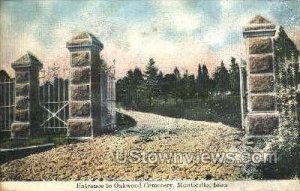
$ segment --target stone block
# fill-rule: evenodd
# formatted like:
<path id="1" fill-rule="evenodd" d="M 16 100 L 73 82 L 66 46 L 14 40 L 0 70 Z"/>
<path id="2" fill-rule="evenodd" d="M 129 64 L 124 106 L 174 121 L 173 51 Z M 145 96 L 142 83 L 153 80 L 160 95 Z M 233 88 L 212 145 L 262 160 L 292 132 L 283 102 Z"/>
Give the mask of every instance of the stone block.
<path id="1" fill-rule="evenodd" d="M 87 100 L 90 98 L 90 90 L 89 85 L 82 85 L 78 86 L 72 86 L 71 89 L 71 96 L 72 100 L 78 101 Z"/>
<path id="2" fill-rule="evenodd" d="M 28 84 L 16 84 L 16 91 L 15 89 L 16 93 L 16 96 L 24 96 L 29 95 L 29 89 L 30 85 Z"/>
<path id="3" fill-rule="evenodd" d="M 89 117 L 90 115 L 90 103 L 88 102 L 71 102 L 71 106 L 70 104 L 71 110 L 71 116 L 74 117 Z"/>
<path id="4" fill-rule="evenodd" d="M 72 74 L 71 77 L 72 75 L 71 82 L 74 84 L 76 84 L 89 83 L 90 79 L 90 68 L 77 68 L 72 70 Z"/>
<path id="5" fill-rule="evenodd" d="M 92 122 L 91 121 L 73 120 L 69 120 L 68 123 L 68 132 L 69 136 L 74 137 L 90 137 L 91 135 Z"/>
<path id="6" fill-rule="evenodd" d="M 251 106 L 251 111 L 274 111 L 275 109 L 275 96 L 271 95 L 252 95 L 250 98 L 250 103 L 251 101 L 250 108 Z"/>
<path id="7" fill-rule="evenodd" d="M 262 93 L 273 92 L 274 90 L 274 76 L 272 75 L 260 75 L 258 76 L 250 76 L 249 83 L 250 87 L 250 91 L 253 93 Z"/>
<path id="8" fill-rule="evenodd" d="M 12 138 L 24 138 L 29 136 L 29 124 L 25 123 L 13 123 L 11 127 L 11 132 Z"/>
<path id="9" fill-rule="evenodd" d="M 15 111 L 15 115 L 16 121 L 22 121 L 26 122 L 24 121 L 29 121 L 29 110 L 27 109 L 23 110 L 17 110 Z"/>
<path id="10" fill-rule="evenodd" d="M 29 72 L 25 71 L 23 72 L 16 72 L 16 83 L 29 83 Z"/>
<path id="11" fill-rule="evenodd" d="M 29 97 L 27 96 L 23 96 L 25 97 L 16 97 L 16 108 L 17 110 L 21 110 L 28 109 L 29 107 Z"/>
<path id="12" fill-rule="evenodd" d="M 250 73 L 264 73 L 273 72 L 273 59 L 272 55 L 268 55 L 266 56 L 251 56 L 249 60 L 249 65 Z"/>
<path id="13" fill-rule="evenodd" d="M 272 39 L 270 38 L 252 37 L 254 38 L 249 38 L 249 53 L 252 54 L 258 54 L 271 53 L 273 52 L 272 43 Z"/>
<path id="14" fill-rule="evenodd" d="M 72 53 L 72 58 L 71 65 L 72 67 L 87 66 L 90 64 L 89 57 L 89 52 L 75 52 L 77 53 Z"/>
<path id="15" fill-rule="evenodd" d="M 247 134 L 252 135 L 270 135 L 273 131 L 274 129 L 278 128 L 279 124 L 279 119 L 278 115 L 274 114 L 268 114 L 260 113 L 262 114 L 248 115 L 246 118 L 246 123 L 247 129 L 246 127 Z"/>

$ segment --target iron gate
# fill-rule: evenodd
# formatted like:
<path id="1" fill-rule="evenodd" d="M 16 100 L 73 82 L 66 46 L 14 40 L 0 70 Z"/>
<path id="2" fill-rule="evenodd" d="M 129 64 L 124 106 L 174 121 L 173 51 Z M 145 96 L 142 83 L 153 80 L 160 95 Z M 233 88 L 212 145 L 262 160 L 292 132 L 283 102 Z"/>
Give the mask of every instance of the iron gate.
<path id="1" fill-rule="evenodd" d="M 68 69 L 64 68 L 63 70 L 59 70 L 59 67 L 53 66 L 54 67 L 48 68 L 47 72 L 44 70 L 41 71 L 40 78 L 41 85 L 40 88 L 40 99 L 41 121 L 40 123 L 42 128 L 46 131 L 61 132 L 66 132 L 67 128 L 67 121 L 69 117 L 69 90 Z"/>
<path id="2" fill-rule="evenodd" d="M 1 133 L 5 133 L 10 134 L 11 126 L 11 125 L 13 121 L 15 105 L 15 79 L 9 77 L 9 75 L 3 70 L 1 71 L 0 72 L 0 119 L 0 129 Z"/>

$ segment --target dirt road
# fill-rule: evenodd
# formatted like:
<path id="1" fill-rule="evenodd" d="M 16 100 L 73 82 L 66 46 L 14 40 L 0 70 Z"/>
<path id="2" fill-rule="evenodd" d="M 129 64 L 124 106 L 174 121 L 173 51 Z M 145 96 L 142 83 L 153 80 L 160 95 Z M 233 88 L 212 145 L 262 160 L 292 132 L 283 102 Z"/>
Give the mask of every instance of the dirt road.
<path id="1" fill-rule="evenodd" d="M 242 144 L 241 139 L 240 132 L 234 128 L 218 123 L 214 123 L 171 118 L 147 113 L 127 111 L 122 110 L 121 112 L 131 116 L 137 121 L 137 126 L 111 134 L 101 136 L 89 141 L 60 146 L 45 152 L 33 155 L 1 165 L 0 180 L 174 180 L 189 179 L 193 180 L 204 179 L 236 179 L 240 172 L 240 166 L 236 164 L 227 164 L 215 162 L 204 163 L 197 156 L 201 153 L 212 153 L 233 152 L 238 151 L 238 147 Z M 164 160 L 160 159 L 163 156 L 167 156 Z"/>

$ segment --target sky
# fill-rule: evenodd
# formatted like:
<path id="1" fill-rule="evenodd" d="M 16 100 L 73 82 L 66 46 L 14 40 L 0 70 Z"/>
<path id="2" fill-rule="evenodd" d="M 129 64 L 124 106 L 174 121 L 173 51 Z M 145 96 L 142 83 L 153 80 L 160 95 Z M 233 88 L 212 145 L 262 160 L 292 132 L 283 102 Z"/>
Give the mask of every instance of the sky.
<path id="1" fill-rule="evenodd" d="M 183 73 L 186 69 L 191 73 L 195 73 L 199 64 L 206 64 L 210 72 L 223 60 L 228 67 L 232 55 L 238 59 L 244 58 L 245 47 L 243 43 L 242 30 L 253 17 L 258 14 L 268 19 L 278 26 L 282 25 L 300 50 L 300 0 L 282 1 L 277 0 L 267 1 L 252 0 L 247 1 L 207 0 L 184 0 L 180 1 L 174 0 L 149 1 L 129 0 L 105 0 L 99 1 L 95 0 L 87 1 L 55 0 L 51 1 L 23 0 L 11 0 L 9 1 L 0 1 L 0 35 L 0 69 L 4 69 L 13 75 L 13 71 L 10 66 L 12 62 L 16 60 L 28 51 L 32 52 L 43 64 L 45 69 L 55 64 L 66 68 L 69 64 L 69 53 L 66 47 L 66 42 L 82 31 L 92 32 L 104 45 L 104 49 L 100 53 L 109 65 L 115 58 L 116 77 L 119 78 L 125 75 L 128 69 L 140 67 L 143 71 L 150 57 L 154 59 L 159 69 L 164 73 L 172 72 L 176 65 Z"/>

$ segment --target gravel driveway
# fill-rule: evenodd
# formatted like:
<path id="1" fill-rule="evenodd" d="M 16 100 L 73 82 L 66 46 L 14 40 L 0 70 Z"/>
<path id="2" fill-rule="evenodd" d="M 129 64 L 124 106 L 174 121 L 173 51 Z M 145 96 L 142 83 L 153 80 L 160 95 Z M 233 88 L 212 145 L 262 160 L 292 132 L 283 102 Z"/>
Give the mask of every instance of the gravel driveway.
<path id="1" fill-rule="evenodd" d="M 48 151 L 23 158 L 2 164 L 0 178 L 2 180 L 174 180 L 189 179 L 193 180 L 204 179 L 236 179 L 241 171 L 240 165 L 236 164 L 228 164 L 216 162 L 203 163 L 194 158 L 191 161 L 182 159 L 180 154 L 178 160 L 164 161 L 159 159 L 160 154 L 169 154 L 181 153 L 197 155 L 197 153 L 236 152 L 241 145 L 241 133 L 237 129 L 218 123 L 205 122 L 171 118 L 148 113 L 121 110 L 121 112 L 133 117 L 137 122 L 137 126 L 111 134 L 103 135 L 88 141 L 56 147 Z M 129 151 L 134 154 L 134 156 L 129 155 Z M 133 158 L 137 156 L 142 156 L 139 158 Z"/>

